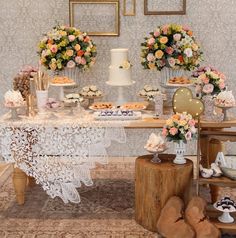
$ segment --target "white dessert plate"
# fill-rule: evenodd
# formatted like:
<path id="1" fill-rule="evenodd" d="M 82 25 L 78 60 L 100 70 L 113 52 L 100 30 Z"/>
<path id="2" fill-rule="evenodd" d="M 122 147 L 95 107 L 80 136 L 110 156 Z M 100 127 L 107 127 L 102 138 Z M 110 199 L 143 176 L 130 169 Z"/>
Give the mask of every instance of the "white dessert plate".
<path id="1" fill-rule="evenodd" d="M 76 84 L 74 81 L 73 83 L 69 83 L 61 84 L 57 83 L 59 84 L 51 83 L 50 84 L 50 85 L 58 87 L 63 87 L 76 85 Z"/>
<path id="2" fill-rule="evenodd" d="M 166 86 L 171 87 L 186 87 L 193 86 L 193 83 L 185 84 L 176 84 L 166 83 Z"/>

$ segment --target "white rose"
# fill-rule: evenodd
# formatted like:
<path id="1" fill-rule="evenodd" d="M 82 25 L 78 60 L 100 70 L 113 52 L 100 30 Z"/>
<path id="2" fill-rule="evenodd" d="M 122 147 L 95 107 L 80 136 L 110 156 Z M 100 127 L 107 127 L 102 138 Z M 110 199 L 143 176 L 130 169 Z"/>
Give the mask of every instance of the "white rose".
<path id="1" fill-rule="evenodd" d="M 184 50 L 184 54 L 188 57 L 192 57 L 193 55 L 192 49 L 191 48 L 187 48 Z"/>

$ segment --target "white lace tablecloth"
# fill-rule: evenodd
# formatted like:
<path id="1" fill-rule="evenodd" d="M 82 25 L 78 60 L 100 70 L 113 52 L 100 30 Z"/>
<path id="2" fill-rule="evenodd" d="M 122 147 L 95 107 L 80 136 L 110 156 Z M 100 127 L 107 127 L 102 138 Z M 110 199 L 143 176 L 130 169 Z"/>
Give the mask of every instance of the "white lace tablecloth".
<path id="1" fill-rule="evenodd" d="M 31 119 L 27 118 L 17 121 L 9 121 L 4 117 L 0 118 L 0 153 L 6 162 L 13 162 L 28 175 L 34 177 L 37 183 L 40 184 L 47 194 L 53 198 L 57 196 L 61 198 L 65 203 L 71 202 L 76 203 L 80 203 L 80 197 L 77 189 L 83 183 L 87 186 L 91 186 L 93 182 L 90 175 L 90 170 L 95 167 L 95 163 L 107 164 L 107 149 L 113 140 L 122 143 L 126 143 L 126 137 L 124 127 L 128 122 L 102 122 L 94 121 L 91 115 L 86 115 L 81 118 L 75 117 L 52 119 L 47 119 L 35 118 Z"/>

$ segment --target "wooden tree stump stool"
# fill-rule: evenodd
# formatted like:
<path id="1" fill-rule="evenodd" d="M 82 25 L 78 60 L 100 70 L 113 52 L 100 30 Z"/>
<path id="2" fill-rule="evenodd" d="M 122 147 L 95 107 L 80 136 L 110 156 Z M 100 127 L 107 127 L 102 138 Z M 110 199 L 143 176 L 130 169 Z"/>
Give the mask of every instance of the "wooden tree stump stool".
<path id="1" fill-rule="evenodd" d="M 135 164 L 135 219 L 137 223 L 141 225 L 145 228 L 151 231 L 157 231 L 157 222 L 159 218 L 161 210 L 164 206 L 169 198 L 175 195 L 181 197 L 187 203 L 190 197 L 192 180 L 193 168 L 192 162 L 188 160 L 186 164 L 180 165 L 173 164 L 174 155 L 162 154 L 161 158 L 163 162 L 159 164 L 155 164 L 151 162 L 152 155 L 148 155 L 142 156 L 137 158 Z"/>

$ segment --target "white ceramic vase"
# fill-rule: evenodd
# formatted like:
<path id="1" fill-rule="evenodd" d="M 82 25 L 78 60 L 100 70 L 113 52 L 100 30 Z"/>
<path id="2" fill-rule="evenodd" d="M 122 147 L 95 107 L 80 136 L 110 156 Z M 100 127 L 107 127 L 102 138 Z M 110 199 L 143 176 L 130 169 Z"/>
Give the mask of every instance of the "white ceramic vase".
<path id="1" fill-rule="evenodd" d="M 45 108 L 48 98 L 48 90 L 36 90 L 37 104 L 38 109 L 39 113 L 41 113 L 45 112 L 46 109 Z"/>
<path id="2" fill-rule="evenodd" d="M 175 149 L 176 157 L 173 162 L 176 164 L 184 164 L 186 163 L 186 159 L 184 158 L 186 150 L 186 144 L 182 141 L 184 140 L 180 140 L 177 142 L 175 142 Z"/>

